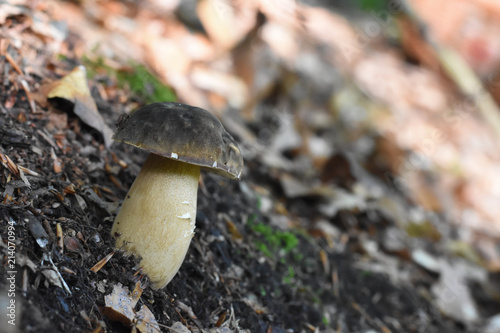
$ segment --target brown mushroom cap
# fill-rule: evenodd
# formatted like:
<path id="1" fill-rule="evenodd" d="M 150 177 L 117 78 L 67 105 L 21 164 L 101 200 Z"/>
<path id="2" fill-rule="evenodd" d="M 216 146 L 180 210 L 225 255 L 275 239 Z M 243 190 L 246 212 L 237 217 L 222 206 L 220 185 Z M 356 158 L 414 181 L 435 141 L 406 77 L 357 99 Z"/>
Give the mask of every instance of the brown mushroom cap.
<path id="1" fill-rule="evenodd" d="M 118 128 L 113 137 L 114 141 L 122 142 L 165 157 L 200 166 L 207 170 L 229 178 L 240 178 L 243 165 L 243 159 L 236 143 L 232 136 L 228 134 L 218 119 L 212 114 L 204 109 L 174 102 L 151 103 L 136 110 L 118 124 Z"/>

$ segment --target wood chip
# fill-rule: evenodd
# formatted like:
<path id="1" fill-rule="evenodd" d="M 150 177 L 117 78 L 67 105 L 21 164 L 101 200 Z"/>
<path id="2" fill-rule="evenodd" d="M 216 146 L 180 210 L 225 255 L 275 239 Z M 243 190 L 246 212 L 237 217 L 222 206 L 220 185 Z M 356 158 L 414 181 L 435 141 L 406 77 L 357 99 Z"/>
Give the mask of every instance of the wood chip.
<path id="1" fill-rule="evenodd" d="M 19 170 L 16 164 L 12 161 L 8 155 L 4 155 L 4 154 L 0 152 L 0 160 L 3 165 L 7 168 L 8 168 L 10 172 L 16 176 L 19 176 Z"/>
<path id="2" fill-rule="evenodd" d="M 60 223 L 57 223 L 56 225 L 56 229 L 57 245 L 59 248 L 59 252 L 62 254 L 64 251 L 64 240 L 62 228 Z"/>
<path id="3" fill-rule="evenodd" d="M 27 168 L 23 167 L 19 165 L 16 166 L 20 169 L 18 170 L 22 171 L 23 173 L 33 176 L 40 177 L 42 176 L 38 173 Z"/>
<path id="4" fill-rule="evenodd" d="M 53 161 L 53 169 L 55 173 L 61 173 L 62 171 L 61 161 L 57 156 L 53 148 L 51 148 L 51 157 Z"/>
<path id="5" fill-rule="evenodd" d="M 58 147 L 51 137 L 50 138 L 47 134 L 40 130 L 37 130 L 37 133 L 46 141 L 54 148 L 57 148 L 58 150 Z"/>
<path id="6" fill-rule="evenodd" d="M 27 83 L 24 79 L 21 79 L 20 81 L 23 88 L 26 94 L 32 113 L 36 113 L 36 106 L 34 98 L 32 96 L 31 92 Z"/>
<path id="7" fill-rule="evenodd" d="M 70 184 L 68 185 L 63 188 L 63 192 L 66 194 L 74 194 L 76 193 L 76 189 L 74 184 Z"/>
<path id="8" fill-rule="evenodd" d="M 115 252 L 111 252 L 111 253 L 107 255 L 93 266 L 91 269 L 94 273 L 96 273 L 111 259 Z"/>

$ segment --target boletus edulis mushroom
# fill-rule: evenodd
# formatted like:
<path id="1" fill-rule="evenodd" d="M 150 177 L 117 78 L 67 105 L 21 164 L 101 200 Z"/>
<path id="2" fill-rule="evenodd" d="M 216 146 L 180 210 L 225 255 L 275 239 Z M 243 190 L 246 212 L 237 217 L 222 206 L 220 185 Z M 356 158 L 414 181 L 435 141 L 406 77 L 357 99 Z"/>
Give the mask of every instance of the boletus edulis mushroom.
<path id="1" fill-rule="evenodd" d="M 113 139 L 151 152 L 130 189 L 115 220 L 111 231 L 116 240 L 116 247 L 139 258 L 143 272 L 149 276 L 154 288 L 162 288 L 167 285 L 178 271 L 185 257 L 195 230 L 198 182 L 201 169 L 234 179 L 240 179 L 243 166 L 243 159 L 235 140 L 226 131 L 217 118 L 209 112 L 200 108 L 172 102 L 150 104 L 136 110 L 118 124 L 118 128 Z"/>

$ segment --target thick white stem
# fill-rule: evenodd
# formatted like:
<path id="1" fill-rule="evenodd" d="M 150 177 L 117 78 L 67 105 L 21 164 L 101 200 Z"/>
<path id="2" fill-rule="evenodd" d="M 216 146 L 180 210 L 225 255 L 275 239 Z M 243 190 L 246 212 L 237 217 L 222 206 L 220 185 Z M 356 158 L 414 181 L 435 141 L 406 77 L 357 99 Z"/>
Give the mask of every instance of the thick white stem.
<path id="1" fill-rule="evenodd" d="M 112 234 L 116 239 L 116 247 L 141 258 L 140 265 L 153 283 L 153 288 L 162 288 L 167 285 L 179 269 L 184 259 L 194 233 L 196 216 L 197 193 L 200 167 L 166 158 L 154 154 L 150 154 L 124 200 L 122 207 L 115 220 L 112 230 Z"/>

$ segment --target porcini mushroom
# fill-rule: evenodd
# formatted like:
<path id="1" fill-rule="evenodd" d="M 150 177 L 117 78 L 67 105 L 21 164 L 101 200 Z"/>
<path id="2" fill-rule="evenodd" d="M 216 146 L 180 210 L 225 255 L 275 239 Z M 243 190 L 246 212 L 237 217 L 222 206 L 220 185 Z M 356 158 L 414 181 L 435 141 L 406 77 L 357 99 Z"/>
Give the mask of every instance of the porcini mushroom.
<path id="1" fill-rule="evenodd" d="M 113 139 L 145 150 L 150 153 L 128 193 L 116 218 L 111 232 L 116 239 L 116 247 L 141 259 L 140 264 L 144 272 L 149 276 L 154 288 L 162 288 L 167 285 L 178 271 L 185 257 L 195 229 L 198 181 L 201 169 L 234 179 L 240 179 L 243 163 L 243 159 L 235 141 L 214 115 L 204 109 L 177 103 L 166 102 L 150 104 L 136 110 L 118 124 L 118 128 Z"/>

